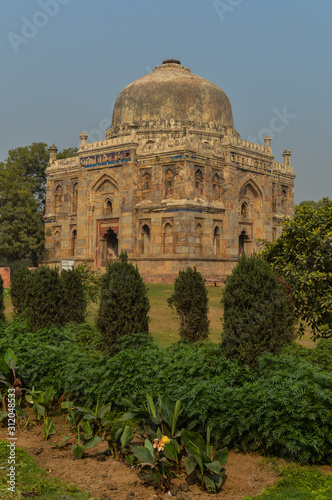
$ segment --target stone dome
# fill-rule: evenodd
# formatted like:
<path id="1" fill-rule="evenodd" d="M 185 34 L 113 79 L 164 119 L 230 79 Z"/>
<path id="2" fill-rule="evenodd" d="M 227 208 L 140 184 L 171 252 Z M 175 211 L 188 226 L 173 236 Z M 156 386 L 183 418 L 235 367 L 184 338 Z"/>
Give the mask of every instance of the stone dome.
<path id="1" fill-rule="evenodd" d="M 179 123 L 187 124 L 191 123 L 199 128 L 205 123 L 218 130 L 224 127 L 233 127 L 233 116 L 230 101 L 224 92 L 216 85 L 201 77 L 191 73 L 189 69 L 181 65 L 180 61 L 174 60 L 166 60 L 162 65 L 157 67 L 149 74 L 135 81 L 126 87 L 119 95 L 114 106 L 111 130 L 126 126 L 147 127 L 151 124 L 173 120 Z"/>

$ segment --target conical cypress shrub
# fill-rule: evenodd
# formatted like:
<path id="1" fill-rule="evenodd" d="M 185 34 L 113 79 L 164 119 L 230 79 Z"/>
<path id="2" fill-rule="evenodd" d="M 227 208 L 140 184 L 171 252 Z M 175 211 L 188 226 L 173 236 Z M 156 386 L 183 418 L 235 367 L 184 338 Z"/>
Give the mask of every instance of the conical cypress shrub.
<path id="1" fill-rule="evenodd" d="M 29 311 L 29 318 L 32 331 L 36 331 L 44 327 L 60 326 L 66 323 L 68 306 L 66 298 L 66 291 L 64 285 L 57 268 L 52 269 L 48 267 L 41 267 L 31 273 L 30 288 L 27 295 L 27 304 Z"/>
<path id="2" fill-rule="evenodd" d="M 148 326 L 149 320 L 148 314 L 150 307 L 147 293 L 147 289 L 137 269 L 132 263 L 128 263 L 126 253 L 121 252 L 120 256 L 118 260 L 109 265 L 102 279 L 100 306 L 98 311 L 97 326 L 101 332 L 103 339 L 103 345 L 106 350 L 111 350 L 113 344 L 122 336 L 137 333 L 148 334 L 149 330 Z"/>
<path id="3" fill-rule="evenodd" d="M 256 366 L 257 357 L 264 352 L 279 354 L 283 346 L 295 338 L 295 316 L 293 302 L 288 298 L 283 285 L 277 278 L 270 265 L 257 254 L 247 257 L 244 253 L 240 258 L 237 265 L 226 279 L 222 302 L 224 306 L 222 345 L 223 351 L 228 358 L 235 359 L 244 364 L 248 364 L 252 367 Z"/>
<path id="4" fill-rule="evenodd" d="M 14 314 L 19 315 L 23 313 L 27 307 L 27 295 L 30 288 L 31 275 L 31 271 L 26 267 L 21 267 L 14 271 L 11 278 L 10 293 L 12 304 L 14 308 Z"/>
<path id="5" fill-rule="evenodd" d="M 188 340 L 192 342 L 206 339 L 209 333 L 208 306 L 208 297 L 204 277 L 194 268 L 189 268 L 185 271 L 179 271 L 179 274 L 175 281 L 173 294 L 168 300 L 169 307 L 175 307 L 177 313 L 180 319 L 180 336 L 182 340 Z"/>
<path id="6" fill-rule="evenodd" d="M 82 282 L 80 274 L 75 268 L 71 270 L 63 270 L 61 273 L 61 279 L 63 283 L 65 290 L 65 298 L 67 303 L 66 318 L 66 322 L 83 323 L 85 318 L 87 303 L 85 296 Z"/>

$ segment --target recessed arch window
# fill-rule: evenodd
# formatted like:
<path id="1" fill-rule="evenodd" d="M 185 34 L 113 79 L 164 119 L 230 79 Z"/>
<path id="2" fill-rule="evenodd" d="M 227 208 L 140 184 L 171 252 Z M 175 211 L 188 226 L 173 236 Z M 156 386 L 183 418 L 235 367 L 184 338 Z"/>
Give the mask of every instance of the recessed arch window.
<path id="1" fill-rule="evenodd" d="M 55 212 L 58 212 L 60 209 L 62 202 L 62 200 L 63 190 L 61 185 L 58 185 L 55 189 L 54 199 L 55 207 Z"/>
<path id="2" fill-rule="evenodd" d="M 78 230 L 74 229 L 71 234 L 71 255 L 74 256 L 75 256 L 76 252 L 77 234 L 77 231 Z"/>
<path id="3" fill-rule="evenodd" d="M 197 169 L 195 173 L 195 191 L 196 197 L 201 197 L 203 194 L 203 175 L 201 170 L 199 169 Z"/>
<path id="4" fill-rule="evenodd" d="M 109 199 L 107 199 L 104 203 L 104 215 L 108 215 L 112 214 L 113 210 L 113 205 L 111 200 Z"/>
<path id="5" fill-rule="evenodd" d="M 213 241 L 213 251 L 216 256 L 220 255 L 221 239 L 221 232 L 219 226 L 217 226 L 214 228 Z"/>
<path id="6" fill-rule="evenodd" d="M 195 254 L 198 255 L 202 255 L 203 251 L 203 228 L 201 223 L 197 223 L 199 224 L 196 224 L 195 233 Z"/>
<path id="7" fill-rule="evenodd" d="M 76 213 L 77 212 L 78 200 L 78 184 L 77 182 L 73 184 L 72 191 L 72 212 Z"/>
<path id="8" fill-rule="evenodd" d="M 170 197 L 173 195 L 174 189 L 174 172 L 170 169 L 168 169 L 165 174 L 164 186 L 165 188 L 165 198 Z"/>
<path id="9" fill-rule="evenodd" d="M 243 202 L 241 206 L 241 217 L 244 218 L 249 218 L 249 206 L 248 202 Z"/>
<path id="10" fill-rule="evenodd" d="M 220 176 L 216 173 L 213 177 L 212 181 L 213 199 L 215 201 L 219 201 L 221 197 L 221 180 Z"/>
<path id="11" fill-rule="evenodd" d="M 142 198 L 145 199 L 149 199 L 151 194 L 151 177 L 150 173 L 147 172 L 143 174 L 142 179 Z"/>
<path id="12" fill-rule="evenodd" d="M 145 223 L 142 227 L 142 252 L 145 256 L 146 255 L 150 254 L 150 229 L 148 225 L 146 224 Z"/>
<path id="13" fill-rule="evenodd" d="M 61 234 L 59 230 L 56 230 L 53 235 L 53 243 L 54 253 L 54 257 L 59 257 L 61 252 Z"/>
<path id="14" fill-rule="evenodd" d="M 168 254 L 173 253 L 173 228 L 171 224 L 170 223 L 166 223 L 163 230 L 163 253 L 164 253 Z"/>

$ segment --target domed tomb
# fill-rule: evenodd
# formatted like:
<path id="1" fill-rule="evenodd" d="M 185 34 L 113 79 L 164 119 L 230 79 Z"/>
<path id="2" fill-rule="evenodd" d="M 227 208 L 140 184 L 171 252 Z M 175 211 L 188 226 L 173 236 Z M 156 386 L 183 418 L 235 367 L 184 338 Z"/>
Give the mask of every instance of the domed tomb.
<path id="1" fill-rule="evenodd" d="M 233 127 L 233 116 L 230 102 L 226 94 L 216 85 L 201 77 L 191 73 L 189 69 L 183 66 L 176 60 L 165 60 L 161 66 L 157 66 L 150 74 L 136 80 L 125 88 L 119 95 L 115 103 L 113 112 L 112 125 L 106 137 L 113 135 L 126 126 L 146 127 L 163 122 L 163 126 L 167 128 L 172 119 L 181 125 L 192 125 L 196 128 L 205 128 L 204 124 L 208 123 L 210 127 L 220 131 L 223 127 Z"/>

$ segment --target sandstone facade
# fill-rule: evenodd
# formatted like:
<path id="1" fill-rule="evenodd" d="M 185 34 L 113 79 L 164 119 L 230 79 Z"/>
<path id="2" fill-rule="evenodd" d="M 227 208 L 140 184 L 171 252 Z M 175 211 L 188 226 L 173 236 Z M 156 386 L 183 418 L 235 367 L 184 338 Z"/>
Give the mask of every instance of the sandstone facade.
<path id="1" fill-rule="evenodd" d="M 241 252 L 249 253 L 257 247 L 259 238 L 274 239 L 280 234 L 282 217 L 292 215 L 294 204 L 294 177 L 289 150 L 284 151 L 284 163 L 274 162 L 270 138 L 266 137 L 264 146 L 243 140 L 234 128 L 231 106 L 225 93 L 215 85 L 192 73 L 177 61 L 171 60 L 154 69 L 152 73 L 132 83 L 121 92 L 114 106 L 112 127 L 106 131 L 105 140 L 87 144 L 87 134 L 81 133 L 81 145 L 76 157 L 56 160 L 56 146 L 50 147 L 50 161 L 47 171 L 47 193 L 45 223 L 46 231 L 46 264 L 59 266 L 63 260 L 74 260 L 76 265 L 84 261 L 94 267 L 103 267 L 116 258 L 121 249 L 127 251 L 130 260 L 135 263 L 146 281 L 173 281 L 180 270 L 195 265 L 208 279 L 218 281 L 231 270 Z"/>

